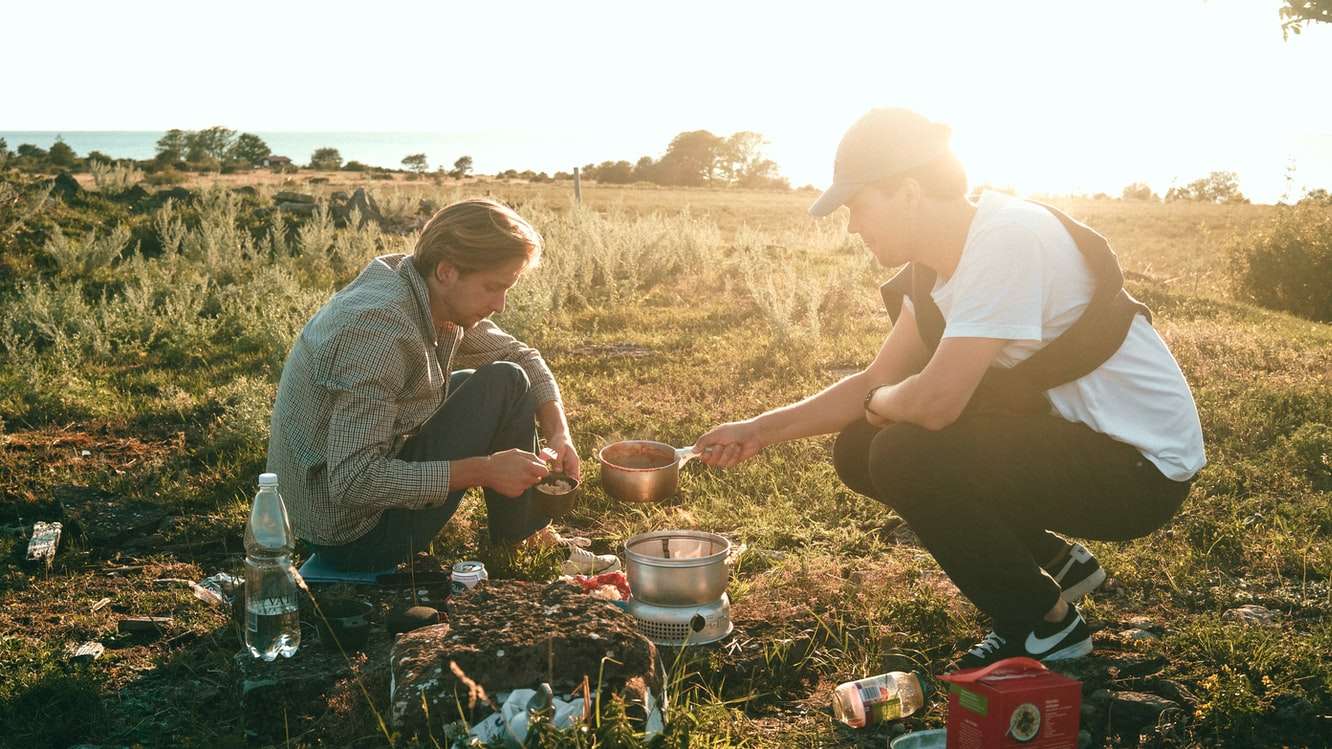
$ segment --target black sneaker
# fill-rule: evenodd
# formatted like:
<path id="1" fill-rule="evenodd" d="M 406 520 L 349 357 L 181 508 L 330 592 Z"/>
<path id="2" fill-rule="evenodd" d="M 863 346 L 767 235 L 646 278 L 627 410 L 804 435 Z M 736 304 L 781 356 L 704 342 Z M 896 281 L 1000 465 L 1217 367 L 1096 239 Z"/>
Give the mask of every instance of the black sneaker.
<path id="1" fill-rule="evenodd" d="M 1031 630 L 1004 635 L 993 631 L 957 660 L 956 666 L 959 670 L 981 667 L 1002 659 L 1022 656 L 1044 661 L 1062 660 L 1080 657 L 1091 654 L 1093 647 L 1089 628 L 1074 605 L 1070 604 L 1068 612 L 1061 622 L 1055 623 L 1041 621 Z"/>
<path id="2" fill-rule="evenodd" d="M 1107 576 L 1105 571 L 1090 552 L 1083 545 L 1074 543 L 1070 547 L 1067 554 L 1062 561 L 1045 569 L 1061 587 L 1061 597 L 1068 603 L 1075 603 L 1104 583 Z"/>

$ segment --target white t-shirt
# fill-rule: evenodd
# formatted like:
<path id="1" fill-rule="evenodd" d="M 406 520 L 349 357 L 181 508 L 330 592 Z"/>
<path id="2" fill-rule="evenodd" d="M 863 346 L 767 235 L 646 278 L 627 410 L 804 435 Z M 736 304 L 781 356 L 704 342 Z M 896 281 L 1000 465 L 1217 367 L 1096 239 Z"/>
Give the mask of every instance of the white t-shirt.
<path id="1" fill-rule="evenodd" d="M 1009 339 L 994 361 L 997 366 L 1012 367 L 1064 332 L 1080 315 L 1091 298 L 1095 281 L 1075 241 L 1048 209 L 998 192 L 983 193 L 953 276 L 937 281 L 931 295 L 946 320 L 943 338 L 974 337 Z M 1135 316 L 1124 343 L 1112 357 L 1090 374 L 1046 392 L 1057 415 L 1134 446 L 1169 478 L 1182 482 L 1194 476 L 1206 463 L 1200 422 L 1189 386 L 1166 345 L 1144 316 Z"/>

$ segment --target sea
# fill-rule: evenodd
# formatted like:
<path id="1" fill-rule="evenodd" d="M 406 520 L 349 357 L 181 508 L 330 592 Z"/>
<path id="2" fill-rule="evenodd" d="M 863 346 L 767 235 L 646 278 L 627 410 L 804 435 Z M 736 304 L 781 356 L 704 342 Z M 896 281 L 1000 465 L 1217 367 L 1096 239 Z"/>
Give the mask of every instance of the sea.
<path id="1" fill-rule="evenodd" d="M 501 130 L 473 133 L 296 131 L 253 132 L 264 140 L 275 155 L 287 156 L 296 164 L 307 164 L 316 148 L 335 147 L 344 160 L 388 168 L 402 168 L 402 157 L 417 153 L 426 154 L 430 169 L 451 168 L 459 156 L 471 156 L 476 173 L 495 173 L 508 169 L 553 172 L 570 170 L 583 164 L 622 159 L 633 163 L 644 154 L 659 158 L 670 138 L 664 136 L 657 147 L 627 142 L 618 143 L 592 134 L 549 131 L 539 133 Z M 82 157 L 94 149 L 114 158 L 149 159 L 156 154 L 155 144 L 166 131 L 0 131 L 11 152 L 25 142 L 48 150 L 59 136 Z"/>

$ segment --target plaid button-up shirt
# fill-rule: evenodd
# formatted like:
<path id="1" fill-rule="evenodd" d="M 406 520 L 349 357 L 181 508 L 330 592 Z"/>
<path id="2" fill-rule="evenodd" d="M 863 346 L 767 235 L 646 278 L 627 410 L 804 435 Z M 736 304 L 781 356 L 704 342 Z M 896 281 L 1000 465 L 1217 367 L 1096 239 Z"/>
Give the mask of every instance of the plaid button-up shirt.
<path id="1" fill-rule="evenodd" d="M 372 529 L 385 509 L 393 508 L 417 509 L 442 503 L 449 491 L 449 462 L 408 462 L 396 459 L 404 443 L 445 401 L 450 372 L 504 360 L 519 364 L 529 376 L 538 404 L 560 399 L 558 387 L 541 354 L 511 337 L 487 318 L 467 331 L 457 327 L 437 332 L 430 317 L 426 284 L 406 254 L 379 256 L 322 307 L 306 325 L 285 361 L 272 418 L 267 461 L 268 470 L 276 473 L 296 536 L 318 544 L 335 545 L 351 542 Z"/>

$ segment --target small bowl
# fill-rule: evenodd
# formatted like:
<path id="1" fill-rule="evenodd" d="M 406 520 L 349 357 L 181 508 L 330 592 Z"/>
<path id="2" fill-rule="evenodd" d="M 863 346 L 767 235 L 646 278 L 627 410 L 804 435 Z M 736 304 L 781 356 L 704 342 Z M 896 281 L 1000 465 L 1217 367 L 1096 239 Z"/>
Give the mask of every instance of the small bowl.
<path id="1" fill-rule="evenodd" d="M 554 518 L 569 513 L 576 504 L 580 482 L 572 477 L 562 473 L 550 473 L 533 487 L 532 498 L 537 509 L 544 514 Z"/>
<path id="2" fill-rule="evenodd" d="M 366 643 L 370 629 L 370 616 L 374 609 L 373 604 L 363 599 L 334 599 L 321 602 L 317 616 L 322 613 L 322 618 L 318 621 L 321 641 L 330 649 L 337 650 L 340 645 L 343 650 L 360 650 Z"/>
<path id="3" fill-rule="evenodd" d="M 943 749 L 946 745 L 946 729 L 932 729 L 907 733 L 893 739 L 890 745 L 891 749 Z"/>

